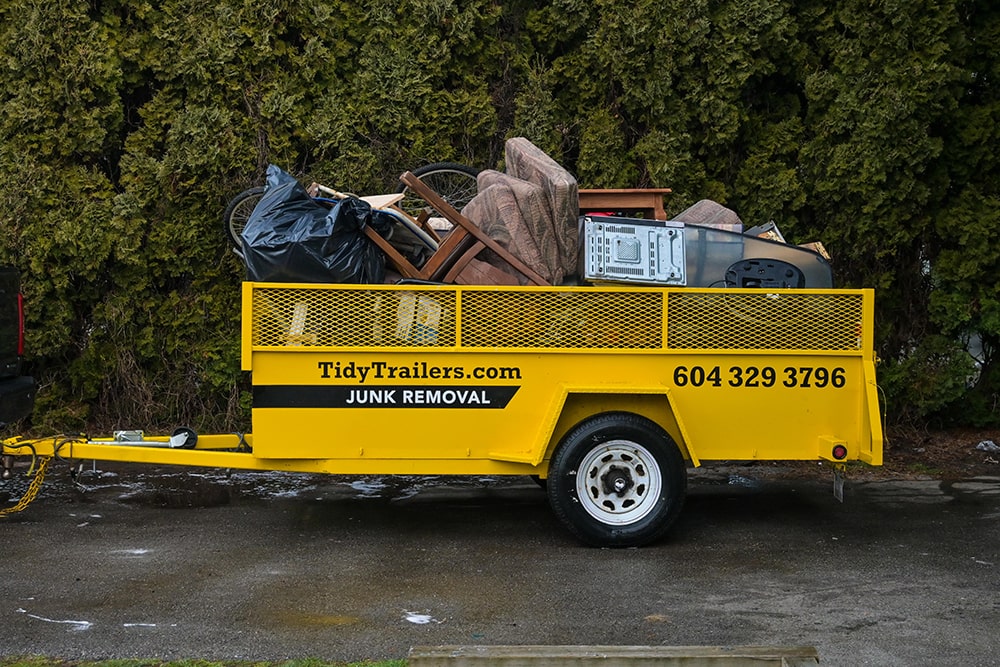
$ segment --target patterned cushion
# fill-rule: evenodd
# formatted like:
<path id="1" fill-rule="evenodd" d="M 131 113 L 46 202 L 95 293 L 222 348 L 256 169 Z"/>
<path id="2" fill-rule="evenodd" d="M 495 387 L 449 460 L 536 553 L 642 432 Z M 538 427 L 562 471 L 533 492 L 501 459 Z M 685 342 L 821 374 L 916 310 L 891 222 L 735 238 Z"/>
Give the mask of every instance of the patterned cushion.
<path id="1" fill-rule="evenodd" d="M 573 176 L 550 157 L 525 138 L 517 137 L 508 140 L 505 145 L 506 171 L 509 175 L 535 184 L 541 187 L 545 193 L 551 217 L 549 221 L 558 253 L 558 262 L 564 276 L 576 271 L 579 250 L 578 241 L 579 198 L 577 181 Z"/>

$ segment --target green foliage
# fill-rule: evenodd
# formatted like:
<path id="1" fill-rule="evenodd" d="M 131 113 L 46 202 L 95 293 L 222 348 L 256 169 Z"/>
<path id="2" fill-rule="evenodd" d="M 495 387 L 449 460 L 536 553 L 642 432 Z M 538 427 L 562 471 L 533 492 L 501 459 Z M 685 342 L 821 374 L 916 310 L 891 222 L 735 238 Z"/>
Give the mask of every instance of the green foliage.
<path id="1" fill-rule="evenodd" d="M 880 373 L 880 384 L 886 394 L 886 410 L 902 423 L 926 423 L 930 421 L 948 423 L 948 413 L 959 407 L 966 394 L 969 382 L 975 372 L 973 361 L 964 349 L 956 341 L 940 336 L 926 336 L 919 345 L 898 363 L 886 366 Z"/>
<path id="2" fill-rule="evenodd" d="M 748 225 L 774 220 L 793 242 L 821 240 L 832 253 L 839 285 L 877 287 L 878 346 L 891 419 L 952 419 L 979 424 L 1000 424 L 1000 298 L 994 277 L 1000 273 L 998 176 L 1000 7 L 989 1 L 913 2 L 708 0 L 511 0 L 328 0 L 202 3 L 190 0 L 41 3 L 13 0 L 0 5 L 0 172 L 6 186 L 0 196 L 0 261 L 21 267 L 29 306 L 29 369 L 43 382 L 34 427 L 40 431 L 190 425 L 202 430 L 249 428 L 247 378 L 238 370 L 240 261 L 227 249 L 219 218 L 230 196 L 261 181 L 268 163 L 342 190 L 370 193 L 393 187 L 402 170 L 444 159 L 490 168 L 501 165 L 505 137 L 526 136 L 574 172 L 583 187 L 671 187 L 674 213 L 705 197 L 734 208 Z"/>

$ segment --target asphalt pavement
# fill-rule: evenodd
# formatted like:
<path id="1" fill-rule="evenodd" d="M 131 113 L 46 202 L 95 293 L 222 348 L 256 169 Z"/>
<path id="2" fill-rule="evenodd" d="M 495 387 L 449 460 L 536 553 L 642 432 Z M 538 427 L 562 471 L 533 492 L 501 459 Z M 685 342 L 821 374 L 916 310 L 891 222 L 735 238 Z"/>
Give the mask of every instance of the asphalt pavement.
<path id="1" fill-rule="evenodd" d="M 282 660 L 296 658 L 339 660 L 402 658 L 413 645 L 773 645 L 817 647 L 822 665 L 1000 665 L 1000 477 L 955 481 L 848 481 L 845 504 L 833 499 L 831 479 L 781 479 L 752 467 L 704 470 L 693 474 L 688 500 L 678 524 L 664 541 L 637 550 L 593 549 L 579 546 L 554 519 L 543 491 L 528 478 L 355 478 L 96 464 L 73 481 L 64 469 L 54 468 L 39 498 L 24 512 L 0 520 L 0 656 L 42 654 L 70 660 L 120 658 Z M 21 476 L 0 483 L 0 506 L 10 505 L 27 484 Z"/>

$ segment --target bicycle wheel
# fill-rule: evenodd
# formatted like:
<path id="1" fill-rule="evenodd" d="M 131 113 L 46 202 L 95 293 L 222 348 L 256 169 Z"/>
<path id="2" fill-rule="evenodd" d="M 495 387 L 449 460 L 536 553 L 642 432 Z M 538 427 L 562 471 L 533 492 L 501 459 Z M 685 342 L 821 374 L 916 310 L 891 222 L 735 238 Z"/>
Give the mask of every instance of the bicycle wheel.
<path id="1" fill-rule="evenodd" d="M 246 190 L 235 196 L 229 203 L 223 215 L 223 221 L 226 235 L 238 250 L 242 250 L 242 232 L 252 212 L 261 199 L 265 190 L 264 186 L 258 186 Z"/>
<path id="2" fill-rule="evenodd" d="M 447 162 L 439 162 L 419 167 L 410 171 L 419 178 L 459 212 L 477 193 L 477 177 L 480 170 L 462 164 Z M 429 207 L 427 203 L 401 183 L 397 189 L 397 193 L 403 193 L 404 197 L 398 206 L 411 215 L 416 216 L 422 210 Z"/>

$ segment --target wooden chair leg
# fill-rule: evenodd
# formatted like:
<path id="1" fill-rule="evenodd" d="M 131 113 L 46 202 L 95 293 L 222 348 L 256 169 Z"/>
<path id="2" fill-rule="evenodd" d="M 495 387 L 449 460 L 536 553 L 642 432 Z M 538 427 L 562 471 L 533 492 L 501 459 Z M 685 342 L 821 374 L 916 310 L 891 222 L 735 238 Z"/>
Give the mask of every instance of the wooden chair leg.
<path id="1" fill-rule="evenodd" d="M 420 227 L 426 231 L 429 235 L 440 243 L 442 239 L 441 235 L 428 223 L 431 217 L 431 211 L 428 209 L 424 209 L 418 216 L 415 221 Z"/>
<path id="2" fill-rule="evenodd" d="M 460 229 L 472 236 L 485 247 L 491 250 L 512 267 L 523 275 L 533 284 L 546 286 L 551 284 L 540 275 L 482 231 L 479 227 L 455 209 L 411 172 L 407 171 L 400 177 L 401 181 L 422 198 L 456 227 L 449 233 L 449 237 Z M 446 238 L 444 246 L 450 240 Z"/>
<path id="3" fill-rule="evenodd" d="M 370 226 L 366 225 L 364 229 L 366 236 L 378 246 L 386 255 L 389 260 L 404 278 L 422 278 L 420 270 L 415 267 L 385 239 L 376 232 Z"/>

